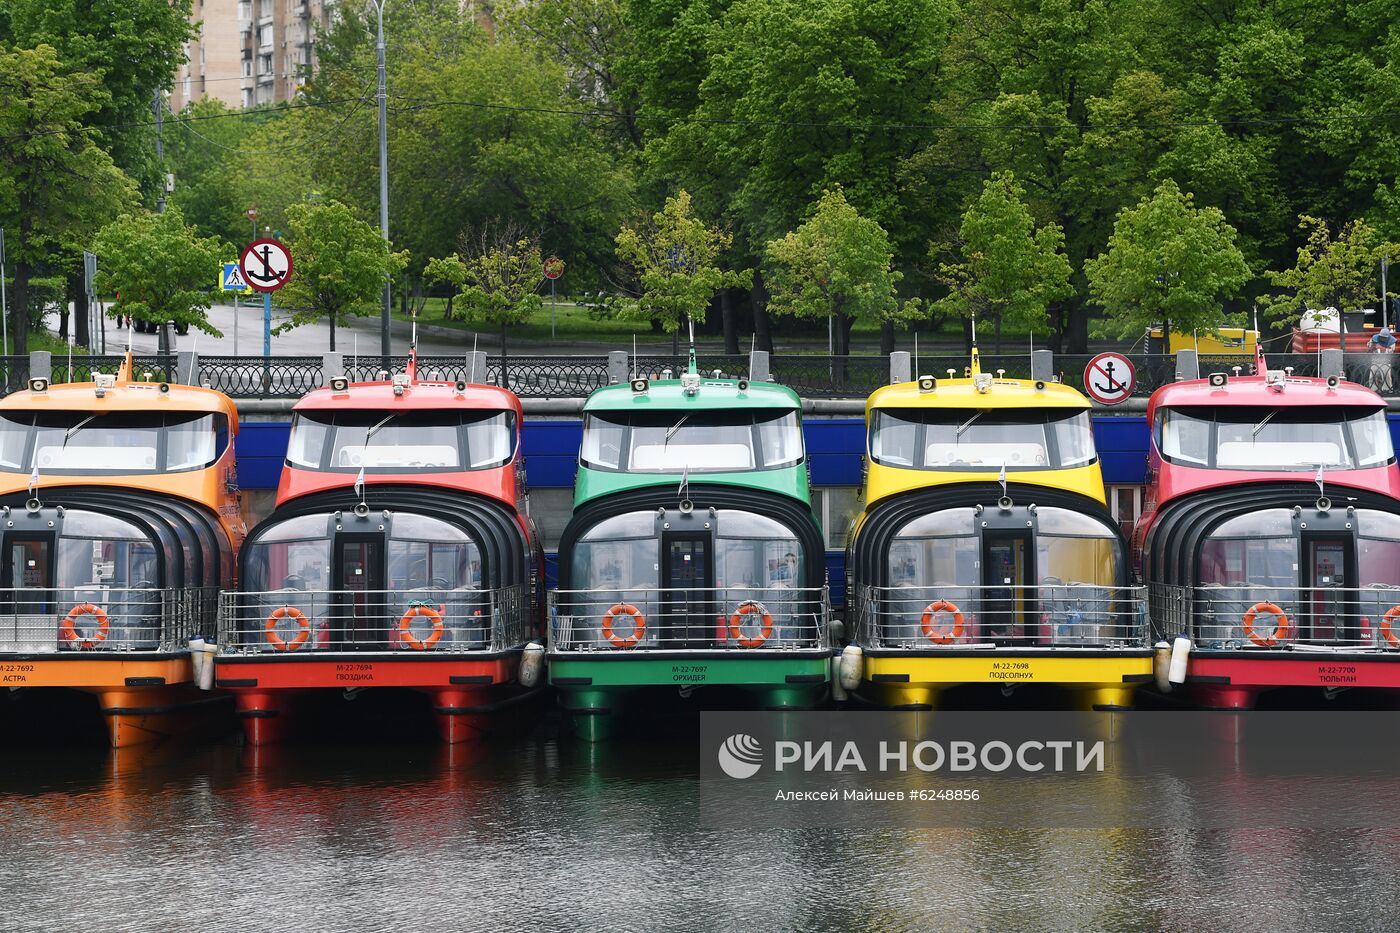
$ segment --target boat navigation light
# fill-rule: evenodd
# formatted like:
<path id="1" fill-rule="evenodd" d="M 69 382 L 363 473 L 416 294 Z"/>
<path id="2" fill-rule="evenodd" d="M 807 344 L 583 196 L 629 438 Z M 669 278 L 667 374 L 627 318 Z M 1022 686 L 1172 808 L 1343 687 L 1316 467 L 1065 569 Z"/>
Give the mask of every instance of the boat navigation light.
<path id="1" fill-rule="evenodd" d="M 918 388 L 921 393 L 935 392 L 937 385 L 937 380 L 930 375 L 923 375 L 918 378 Z"/>
<path id="2" fill-rule="evenodd" d="M 38 393 L 47 392 L 49 385 L 49 379 L 41 377 L 37 377 L 29 379 L 28 386 L 30 391 Z"/>
<path id="3" fill-rule="evenodd" d="M 649 380 L 645 378 L 636 378 L 631 381 L 631 387 L 634 394 L 643 394 L 647 392 L 649 387 Z"/>
<path id="4" fill-rule="evenodd" d="M 402 396 L 410 383 L 410 378 L 407 373 L 399 373 L 394 375 L 392 380 L 394 396 Z"/>
<path id="5" fill-rule="evenodd" d="M 749 387 L 749 383 L 747 379 L 739 379 L 737 385 L 738 392 L 746 392 Z"/>
<path id="6" fill-rule="evenodd" d="M 1329 375 L 1326 379 L 1326 384 L 1329 389 L 1336 389 L 1338 386 L 1340 381 L 1337 375 Z"/>
<path id="7" fill-rule="evenodd" d="M 1207 380 L 1212 388 L 1224 388 L 1227 383 L 1227 376 L 1223 373 L 1211 373 Z"/>
<path id="8" fill-rule="evenodd" d="M 334 393 L 344 393 L 348 391 L 349 385 L 349 381 L 347 377 L 343 376 L 336 376 L 331 378 L 329 383 L 330 387 Z"/>
<path id="9" fill-rule="evenodd" d="M 681 376 L 681 382 L 684 393 L 688 396 L 693 396 L 697 394 L 700 384 L 700 377 L 698 373 L 683 373 Z"/>
<path id="10" fill-rule="evenodd" d="M 1044 391 L 1047 387 L 1047 383 L 1043 380 L 1035 380 L 1034 387 L 1037 392 Z"/>
<path id="11" fill-rule="evenodd" d="M 991 388 L 993 377 L 991 373 L 978 373 L 973 376 L 974 388 L 980 394 L 986 394 Z"/>
<path id="12" fill-rule="evenodd" d="M 454 387 L 456 392 L 463 393 L 466 391 L 468 385 L 466 381 L 458 379 L 455 383 Z"/>
<path id="13" fill-rule="evenodd" d="M 93 377 L 95 386 L 95 396 L 98 398 L 103 398 L 108 390 L 114 388 L 116 379 L 115 375 L 111 374 L 94 373 Z"/>

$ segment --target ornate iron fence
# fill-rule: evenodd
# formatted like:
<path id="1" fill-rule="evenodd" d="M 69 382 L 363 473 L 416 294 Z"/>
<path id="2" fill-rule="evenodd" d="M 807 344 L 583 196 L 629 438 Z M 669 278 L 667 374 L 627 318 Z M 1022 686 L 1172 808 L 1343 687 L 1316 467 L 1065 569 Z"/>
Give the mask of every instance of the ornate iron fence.
<path id="1" fill-rule="evenodd" d="M 506 386 L 524 398 L 581 398 L 610 381 L 605 356 L 488 356 L 485 372 L 474 372 L 467 356 L 419 356 L 419 375 Z M 329 376 L 321 356 L 200 356 L 200 382 L 236 398 L 296 398 L 326 383 Z M 887 355 L 832 357 L 824 355 L 781 354 L 770 357 L 771 378 L 806 398 L 862 398 L 891 380 Z M 1400 354 L 1347 353 L 1345 357 L 1346 378 L 1389 396 L 1400 394 Z M 1175 378 L 1176 362 L 1171 355 L 1129 354 L 1137 375 L 1133 396 L 1143 398 Z M 52 382 L 90 381 L 93 372 L 114 373 L 123 361 L 121 356 L 74 356 L 70 367 L 67 356 L 52 357 Z M 390 356 L 387 369 L 380 355 L 345 356 L 344 374 L 356 381 L 374 380 L 388 373 L 404 371 L 407 356 Z M 186 382 L 175 355 L 135 357 L 135 378 L 156 381 Z M 920 354 L 912 375 L 962 376 L 970 363 L 966 354 Z M 639 355 L 631 361 L 631 371 L 654 378 L 681 373 L 687 365 L 687 355 Z M 1014 378 L 1031 377 L 1031 353 L 982 354 L 981 369 Z M 702 373 L 734 378 L 749 374 L 749 354 L 701 354 L 698 361 Z M 1269 366 L 1301 376 L 1315 376 L 1319 370 L 1319 356 L 1307 353 L 1276 353 L 1268 355 Z M 1253 374 L 1254 359 L 1246 355 L 1205 355 L 1200 358 L 1201 376 L 1214 372 Z M 1067 385 L 1083 390 L 1083 373 L 1092 354 L 1059 354 L 1054 357 L 1055 375 Z M 0 357 L 0 389 L 7 393 L 23 386 L 29 377 L 29 358 L 20 356 Z"/>

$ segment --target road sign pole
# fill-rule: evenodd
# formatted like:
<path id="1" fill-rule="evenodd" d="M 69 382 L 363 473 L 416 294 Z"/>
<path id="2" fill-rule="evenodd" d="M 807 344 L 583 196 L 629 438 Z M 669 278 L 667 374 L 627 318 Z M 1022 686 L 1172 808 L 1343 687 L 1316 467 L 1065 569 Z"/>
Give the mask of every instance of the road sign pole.
<path id="1" fill-rule="evenodd" d="M 551 292 L 551 336 L 553 339 L 556 335 L 555 327 L 556 321 L 557 298 L 556 291 L 556 279 L 550 278 Z"/>
<path id="2" fill-rule="evenodd" d="M 4 229 L 0 226 L 0 337 L 3 341 L 4 356 L 9 356 L 8 335 L 8 314 L 6 294 L 5 273 Z"/>
<path id="3" fill-rule="evenodd" d="M 234 293 L 234 312 L 235 312 L 233 324 L 234 356 L 239 356 L 239 294 L 236 290 Z"/>
<path id="4" fill-rule="evenodd" d="M 266 360 L 270 362 L 271 312 L 271 292 L 264 292 L 263 311 L 263 330 L 264 328 L 263 354 Z"/>

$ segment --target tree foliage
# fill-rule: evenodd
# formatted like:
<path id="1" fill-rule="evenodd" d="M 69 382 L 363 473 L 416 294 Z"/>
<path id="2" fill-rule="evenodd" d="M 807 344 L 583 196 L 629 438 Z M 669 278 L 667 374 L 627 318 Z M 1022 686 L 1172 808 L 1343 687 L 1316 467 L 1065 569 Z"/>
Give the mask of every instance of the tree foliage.
<path id="1" fill-rule="evenodd" d="M 635 303 L 622 306 L 619 316 L 659 321 L 666 332 L 674 334 L 685 320 L 703 325 L 707 309 L 716 293 L 725 287 L 749 287 L 753 272 L 724 270 L 719 260 L 732 241 L 730 235 L 693 215 L 690 195 L 683 190 L 675 196 L 667 198 L 663 209 L 635 226 L 625 225 L 616 238 L 618 259 L 630 267 L 640 286 L 641 294 Z"/>
<path id="2" fill-rule="evenodd" d="M 1332 308 L 1348 312 L 1378 300 L 1378 270 L 1382 257 L 1396 252 L 1396 244 L 1385 242 L 1376 229 L 1363 220 L 1346 223 L 1333 238 L 1326 221 L 1314 217 L 1302 216 L 1298 227 L 1307 233 L 1307 241 L 1298 249 L 1296 265 L 1271 276 L 1273 284 L 1287 290 L 1285 295 L 1268 303 L 1269 316 L 1294 315 L 1307 311 Z"/>
<path id="3" fill-rule="evenodd" d="M 1152 195 L 1118 214 L 1106 253 L 1084 264 L 1092 295 L 1107 313 L 1101 329 L 1112 336 L 1127 337 L 1142 333 L 1147 326 L 1166 322 L 1174 332 L 1214 332 L 1225 322 L 1222 300 L 1238 293 L 1250 277 L 1250 271 L 1236 243 L 1236 233 L 1217 208 L 1195 208 L 1191 195 L 1183 193 L 1172 180 L 1163 181 Z"/>
<path id="4" fill-rule="evenodd" d="M 902 274 L 892 268 L 894 255 L 890 239 L 878 222 L 862 216 L 846 199 L 840 187 L 823 192 L 809 219 L 785 236 L 767 243 L 767 283 L 771 293 L 769 308 L 774 314 L 808 318 L 834 317 L 836 321 L 836 353 L 843 356 L 848 352 L 850 327 L 858 317 L 878 321 L 906 319 L 918 314 L 918 301 L 912 300 L 901 303 L 895 291 Z"/>
<path id="5" fill-rule="evenodd" d="M 207 314 L 212 300 L 211 285 L 217 280 L 224 255 L 222 245 L 215 238 L 201 238 L 185 222 L 179 208 L 171 208 L 161 215 L 142 211 L 124 215 L 100 230 L 92 245 L 99 258 L 97 289 L 119 296 L 110 312 L 152 322 L 192 326 L 219 337 L 222 333 L 209 322 Z"/>
<path id="6" fill-rule="evenodd" d="M 522 323 L 543 305 L 538 291 L 544 281 L 542 252 L 538 240 L 509 224 L 492 223 L 485 225 L 473 236 L 463 236 L 462 251 L 428 261 L 425 271 L 427 280 L 447 283 L 459 290 L 452 303 L 454 316 L 466 321 L 499 326 L 504 334 L 508 326 Z"/>
<path id="7" fill-rule="evenodd" d="M 982 193 L 963 215 L 956 243 L 933 246 L 930 257 L 937 261 L 940 254 L 951 254 L 951 261 L 939 262 L 936 278 L 948 288 L 948 293 L 935 307 L 964 316 L 974 316 L 994 322 L 999 336 L 1003 324 L 1043 333 L 1049 322 L 1048 305 L 1072 295 L 1070 263 L 1063 253 L 1064 235 L 1059 226 L 1051 222 L 1038 227 L 1024 201 L 1025 192 L 1011 173 L 996 173 L 985 183 Z"/>
<path id="8" fill-rule="evenodd" d="M 287 209 L 288 243 L 294 258 L 293 276 L 277 295 L 279 303 L 294 310 L 292 317 L 273 331 L 278 334 L 301 325 L 324 320 L 329 324 L 329 350 L 335 351 L 336 326 L 344 323 L 349 315 L 369 313 L 375 308 L 386 278 L 401 272 L 409 260 L 406 252 L 393 253 L 378 228 L 361 219 L 351 208 L 337 201 L 295 204 Z"/>

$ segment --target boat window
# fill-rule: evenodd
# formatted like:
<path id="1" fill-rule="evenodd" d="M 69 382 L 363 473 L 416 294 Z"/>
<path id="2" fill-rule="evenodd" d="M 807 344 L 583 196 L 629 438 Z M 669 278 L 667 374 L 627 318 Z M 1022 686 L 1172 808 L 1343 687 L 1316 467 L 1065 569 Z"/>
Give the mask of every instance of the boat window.
<path id="1" fill-rule="evenodd" d="M 889 580 L 892 586 L 925 587 L 939 585 L 970 587 L 980 583 L 978 563 L 979 545 L 973 522 L 974 511 L 970 508 L 956 508 L 937 511 L 917 518 L 906 524 L 896 535 L 891 547 Z"/>
<path id="2" fill-rule="evenodd" d="M 56 585 L 61 588 L 93 587 L 102 586 L 116 588 L 155 588 L 158 584 L 158 569 L 155 547 L 145 532 L 133 523 L 103 514 L 79 510 L 69 510 L 64 517 L 58 543 Z"/>
<path id="3" fill-rule="evenodd" d="M 584 465 L 593 469 L 672 473 L 764 470 L 792 466 L 803 461 L 804 447 L 796 411 L 748 410 L 706 410 L 687 412 L 672 409 L 663 411 L 610 411 L 586 416 L 581 459 Z"/>
<path id="4" fill-rule="evenodd" d="M 716 587 L 796 588 L 805 586 L 805 563 L 802 549 L 794 532 L 778 521 L 751 513 L 735 510 L 718 510 L 716 517 Z"/>
<path id="5" fill-rule="evenodd" d="M 396 513 L 391 523 L 388 544 L 388 588 L 396 591 L 481 589 L 481 556 L 478 547 L 463 530 L 454 525 L 431 517 L 406 513 Z"/>
<path id="6" fill-rule="evenodd" d="M 1223 469 L 1309 472 L 1318 468 L 1347 469 L 1380 466 L 1392 462 L 1395 454 L 1383 409 L 1246 406 L 1192 406 L 1164 410 L 1159 417 L 1159 443 L 1162 456 L 1170 462 Z"/>
<path id="7" fill-rule="evenodd" d="M 1067 468 L 1091 464 L 1096 458 L 1089 412 L 1076 409 L 879 409 L 871 414 L 870 456 L 874 462 L 884 465 L 948 471 L 982 471 L 1004 467 L 1009 471 Z"/>
<path id="8" fill-rule="evenodd" d="M 655 590 L 659 585 L 659 546 L 656 531 L 656 514 L 651 511 L 637 511 L 608 518 L 594 526 L 580 538 L 572 553 L 572 588 L 617 591 L 620 598 L 622 590 Z"/>
<path id="9" fill-rule="evenodd" d="M 227 449 L 229 437 L 228 419 L 222 414 L 183 413 L 58 411 L 54 412 L 13 411 L 0 415 L 0 468 L 21 471 L 37 467 L 41 473 L 70 474 L 118 474 L 185 471 L 206 468 L 215 462 Z"/>
<path id="10" fill-rule="evenodd" d="M 329 576 L 331 541 L 328 531 L 329 516 L 324 513 L 296 517 L 280 522 L 269 530 L 259 534 L 245 562 L 246 580 L 243 587 L 252 592 L 285 589 L 302 591 L 331 589 Z"/>
<path id="11" fill-rule="evenodd" d="M 1298 582 L 1298 543 L 1290 511 L 1285 509 L 1267 509 L 1228 520 L 1211 533 L 1201 546 L 1197 576 L 1200 585 L 1247 586 L 1296 586 Z"/>
<path id="12" fill-rule="evenodd" d="M 1083 584 L 1104 587 L 1115 586 L 1118 580 L 1118 550 L 1116 536 L 1110 528 L 1089 515 L 1054 507 L 1041 507 L 1037 514 L 1037 572 L 1041 586 L 1072 587 Z M 1055 596 L 1070 596 L 1073 590 L 1067 588 L 1064 592 L 1056 591 Z"/>
<path id="13" fill-rule="evenodd" d="M 322 471 L 384 473 L 423 471 L 461 471 L 499 467 L 509 462 L 515 450 L 514 413 L 441 410 L 408 410 L 400 412 L 315 410 L 295 413 L 286 458 L 290 465 Z"/>
<path id="14" fill-rule="evenodd" d="M 1362 586 L 1400 586 L 1400 515 L 1368 509 L 1359 509 L 1356 513 L 1356 523 L 1358 530 L 1358 583 Z M 1400 597 L 1393 601 L 1400 604 Z"/>

